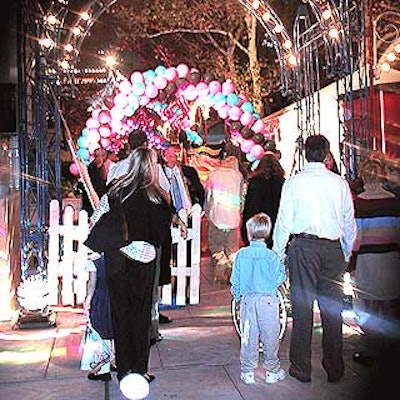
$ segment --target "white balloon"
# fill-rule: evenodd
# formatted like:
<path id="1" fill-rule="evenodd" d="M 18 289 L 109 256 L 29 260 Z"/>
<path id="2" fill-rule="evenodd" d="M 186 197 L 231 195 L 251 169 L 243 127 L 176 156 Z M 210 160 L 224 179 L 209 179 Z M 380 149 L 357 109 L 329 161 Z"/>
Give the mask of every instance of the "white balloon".
<path id="1" fill-rule="evenodd" d="M 149 392 L 149 384 L 147 380 L 141 375 L 137 373 L 133 373 L 124 377 L 120 382 L 120 389 L 122 393 L 127 399 L 132 400 L 139 400 L 143 399 L 148 396 Z"/>

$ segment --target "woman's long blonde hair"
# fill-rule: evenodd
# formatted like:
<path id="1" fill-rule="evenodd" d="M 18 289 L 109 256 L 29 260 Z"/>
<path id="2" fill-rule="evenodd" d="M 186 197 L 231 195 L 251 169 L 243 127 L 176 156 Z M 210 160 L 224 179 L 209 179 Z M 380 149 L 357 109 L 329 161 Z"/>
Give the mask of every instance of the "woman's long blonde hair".
<path id="1" fill-rule="evenodd" d="M 130 156 L 129 168 L 127 173 L 110 187 L 109 193 L 110 197 L 122 203 L 129 197 L 138 190 L 145 189 L 148 199 L 155 203 L 161 203 L 163 197 L 163 194 L 159 184 L 157 165 L 157 155 L 154 150 L 143 147 L 139 147 L 132 152 Z"/>

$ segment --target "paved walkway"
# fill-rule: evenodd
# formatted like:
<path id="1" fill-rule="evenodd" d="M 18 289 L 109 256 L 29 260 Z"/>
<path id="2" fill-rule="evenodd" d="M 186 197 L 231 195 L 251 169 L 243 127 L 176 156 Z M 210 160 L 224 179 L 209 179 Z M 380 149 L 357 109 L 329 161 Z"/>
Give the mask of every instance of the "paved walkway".
<path id="1" fill-rule="evenodd" d="M 200 304 L 162 311 L 173 319 L 173 323 L 161 326 L 165 339 L 151 349 L 150 372 L 156 375 L 156 380 L 151 383 L 148 400 L 260 400 L 264 399 L 273 400 L 342 400 L 363 399 L 369 381 L 368 370 L 352 361 L 351 356 L 360 338 L 358 328 L 349 320 L 344 326 L 344 354 L 346 366 L 345 376 L 338 384 L 327 383 L 326 375 L 320 364 L 320 347 L 321 332 L 317 311 L 314 331 L 312 365 L 313 363 L 312 383 L 301 383 L 289 376 L 285 380 L 269 386 L 263 382 L 263 373 L 261 369 L 256 371 L 257 384 L 248 386 L 241 382 L 239 376 L 239 339 L 231 321 L 229 288 L 218 288 L 212 281 L 208 258 L 202 258 Z M 56 328 L 12 330 L 11 323 L 0 323 L 0 400 L 69 400 L 73 399 L 92 400 L 123 400 L 115 375 L 110 383 L 88 381 L 86 377 L 87 372 L 79 370 L 80 360 L 79 346 L 84 329 L 82 310 L 78 308 L 54 308 L 57 314 Z M 288 369 L 288 353 L 290 334 L 290 321 L 288 330 L 282 341 L 280 352 L 282 367 Z"/>

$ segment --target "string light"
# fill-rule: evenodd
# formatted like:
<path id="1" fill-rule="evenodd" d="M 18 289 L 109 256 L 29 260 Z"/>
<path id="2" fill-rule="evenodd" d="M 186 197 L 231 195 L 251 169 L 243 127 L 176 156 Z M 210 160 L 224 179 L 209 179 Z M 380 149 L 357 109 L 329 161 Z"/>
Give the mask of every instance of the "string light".
<path id="1" fill-rule="evenodd" d="M 380 67 L 381 67 L 381 70 L 386 73 L 390 71 L 391 69 L 391 65 L 387 62 L 383 62 Z"/>

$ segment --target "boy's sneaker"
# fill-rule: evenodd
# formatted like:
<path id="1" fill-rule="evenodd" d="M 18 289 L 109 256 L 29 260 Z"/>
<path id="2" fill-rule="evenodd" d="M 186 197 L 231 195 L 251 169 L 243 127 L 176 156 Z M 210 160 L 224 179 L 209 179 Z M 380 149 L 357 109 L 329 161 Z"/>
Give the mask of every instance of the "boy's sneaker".
<path id="1" fill-rule="evenodd" d="M 254 372 L 241 372 L 241 373 L 240 377 L 242 381 L 246 384 L 253 384 L 255 383 Z"/>
<path id="2" fill-rule="evenodd" d="M 286 375 L 285 371 L 282 369 L 278 370 L 280 371 L 275 372 L 271 372 L 267 371 L 266 373 L 265 382 L 268 384 L 273 384 L 281 380 L 285 379 Z"/>

